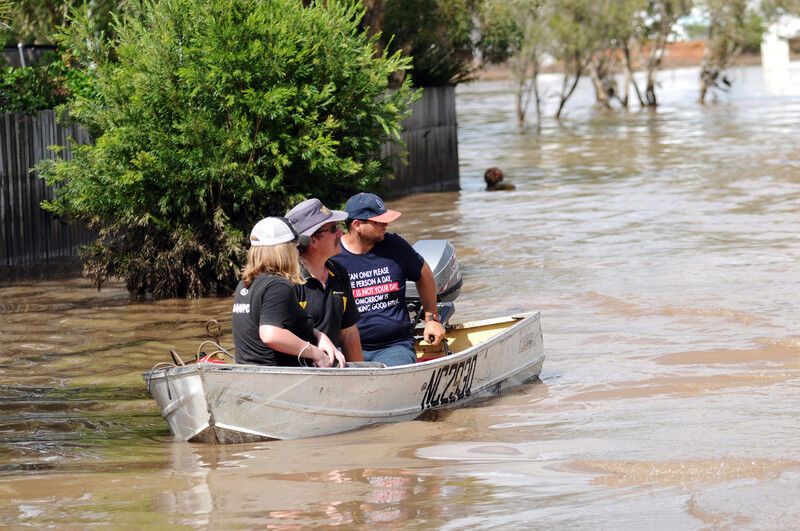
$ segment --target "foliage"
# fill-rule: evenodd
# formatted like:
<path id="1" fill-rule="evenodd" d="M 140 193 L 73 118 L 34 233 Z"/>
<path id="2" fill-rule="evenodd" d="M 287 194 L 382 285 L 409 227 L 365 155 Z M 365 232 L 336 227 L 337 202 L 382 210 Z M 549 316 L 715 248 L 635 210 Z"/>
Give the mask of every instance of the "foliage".
<path id="1" fill-rule="evenodd" d="M 763 18 L 759 12 L 752 11 L 747 13 L 743 21 L 742 30 L 742 51 L 748 53 L 760 53 L 760 48 L 766 28 Z"/>
<path id="2" fill-rule="evenodd" d="M 526 8 L 526 0 L 521 0 L 513 2 L 507 2 L 500 0 L 489 0 L 482 5 L 479 15 L 480 25 L 480 38 L 477 45 L 484 62 L 491 64 L 498 64 L 506 62 L 520 53 L 524 45 L 524 26 L 519 15 L 519 10 Z"/>
<path id="3" fill-rule="evenodd" d="M 757 4 L 758 13 L 763 20 L 765 25 L 767 25 L 777 21 L 782 17 L 787 15 L 792 16 L 800 16 L 800 0 L 763 0 Z"/>
<path id="4" fill-rule="evenodd" d="M 60 27 L 69 20 L 68 13 L 79 11 L 85 13 L 92 19 L 95 32 L 102 32 L 107 30 L 112 22 L 114 15 L 122 12 L 129 5 L 133 3 L 129 0 L 66 0 L 58 2 L 50 0 L 13 0 L 9 5 L 7 19 L 7 28 L 0 28 L 0 40 L 4 44 L 15 44 L 19 42 L 26 44 L 53 44 Z M 0 0 L 0 10 L 3 2 L 7 0 Z"/>
<path id="5" fill-rule="evenodd" d="M 689 40 L 699 40 L 704 39 L 707 37 L 709 26 L 707 22 L 692 21 L 682 23 L 681 26 Z"/>
<path id="6" fill-rule="evenodd" d="M 71 43 L 76 57 L 93 66 L 98 98 L 78 98 L 70 107 L 71 116 L 90 128 L 96 143 L 74 148 L 73 159 L 46 163 L 39 169 L 50 184 L 62 185 L 55 201 L 45 206 L 56 213 L 86 220 L 101 236 L 85 255 L 85 273 L 99 285 L 109 277 L 122 277 L 133 295 L 192 296 L 228 292 L 235 284 L 242 259 L 246 234 L 258 218 L 285 212 L 288 206 L 311 194 L 335 205 L 356 190 L 376 188 L 387 169 L 386 161 L 375 160 L 381 144 L 389 138 L 399 139 L 400 121 L 406 116 L 409 103 L 416 97 L 407 83 L 394 91 L 386 91 L 390 72 L 407 69 L 410 61 L 397 54 L 374 56 L 374 39 L 359 31 L 360 8 L 332 1 L 305 6 L 294 0 L 146 0 L 138 11 L 126 13 L 113 29 L 118 39 L 101 43 L 87 36 L 85 24 L 71 23 L 61 43 Z"/>
<path id="7" fill-rule="evenodd" d="M 473 71 L 471 34 L 473 29 L 473 15 L 479 0 L 387 0 L 385 6 L 382 40 L 384 46 L 392 52 L 400 51 L 412 57 L 413 65 L 409 72 L 414 86 L 421 87 L 454 84 L 467 80 Z"/>
<path id="8" fill-rule="evenodd" d="M 33 113 L 39 110 L 52 108 L 67 102 L 69 98 L 79 96 L 90 97 L 93 93 L 91 80 L 85 72 L 71 67 L 62 59 L 54 55 L 44 58 L 35 65 L 22 68 L 5 67 L 0 72 L 0 112 L 20 112 Z"/>
<path id="9" fill-rule="evenodd" d="M 0 32 L 10 30 L 10 15 L 12 11 L 13 7 L 11 0 L 0 0 Z"/>

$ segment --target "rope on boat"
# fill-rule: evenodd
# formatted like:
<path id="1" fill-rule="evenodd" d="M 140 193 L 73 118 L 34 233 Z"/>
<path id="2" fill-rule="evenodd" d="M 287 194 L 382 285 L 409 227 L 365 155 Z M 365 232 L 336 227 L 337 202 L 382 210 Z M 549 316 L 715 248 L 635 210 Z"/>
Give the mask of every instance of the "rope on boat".
<path id="1" fill-rule="evenodd" d="M 201 356 L 202 350 L 205 345 L 209 344 L 215 347 L 218 350 L 216 350 L 207 356 L 211 356 L 217 354 L 223 354 L 227 355 L 230 359 L 234 360 L 234 357 L 228 350 L 223 347 L 217 342 L 213 340 L 205 340 L 198 346 L 195 358 L 195 361 L 199 361 Z"/>
<path id="2" fill-rule="evenodd" d="M 211 343 L 217 350 L 208 355 L 207 358 L 220 354 L 227 355 L 230 359 L 235 361 L 234 357 L 228 350 L 221 346 L 220 341 L 223 330 L 221 323 L 215 319 L 209 319 L 205 326 L 206 334 L 209 339 L 201 343 L 196 352 L 195 361 L 199 361 L 201 357 L 200 355 L 204 346 Z M 236 347 L 231 347 L 230 350 L 232 350 Z"/>

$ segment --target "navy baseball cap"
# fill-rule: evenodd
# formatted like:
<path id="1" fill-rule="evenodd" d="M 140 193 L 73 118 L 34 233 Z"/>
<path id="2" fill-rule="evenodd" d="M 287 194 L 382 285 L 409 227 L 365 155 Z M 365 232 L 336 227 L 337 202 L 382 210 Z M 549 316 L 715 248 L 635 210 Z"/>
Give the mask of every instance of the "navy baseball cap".
<path id="1" fill-rule="evenodd" d="M 351 197 L 347 202 L 345 206 L 349 219 L 366 220 L 382 223 L 389 223 L 400 217 L 401 213 L 393 210 L 387 209 L 380 197 L 371 193 L 360 193 Z"/>

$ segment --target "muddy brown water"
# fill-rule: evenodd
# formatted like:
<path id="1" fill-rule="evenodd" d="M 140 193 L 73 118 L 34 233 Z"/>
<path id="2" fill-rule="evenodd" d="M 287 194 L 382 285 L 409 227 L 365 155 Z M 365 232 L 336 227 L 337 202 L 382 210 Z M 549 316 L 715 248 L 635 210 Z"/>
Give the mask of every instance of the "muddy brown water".
<path id="1" fill-rule="evenodd" d="M 800 521 L 800 153 L 800 65 L 794 62 L 784 79 L 767 78 L 758 67 L 736 70 L 734 90 L 705 108 L 694 103 L 697 70 L 668 71 L 661 76 L 663 105 L 657 112 L 603 113 L 591 108 L 588 87 L 583 87 L 563 122 L 545 121 L 541 134 L 514 126 L 512 99 L 507 82 L 485 82 L 458 88 L 462 192 L 413 196 L 390 204 L 404 213 L 394 229 L 411 239 L 448 238 L 456 245 L 466 283 L 454 319 L 465 320 L 534 309 L 541 310 L 547 359 L 540 380 L 480 405 L 416 421 L 312 439 L 221 447 L 173 443 L 139 376 L 176 347 L 186 355 L 196 347 L 206 318 L 229 319 L 230 299 L 130 303 L 120 284 L 96 291 L 83 280 L 33 282 L 0 288 L 0 525 L 249 527 L 305 525 L 359 527 L 386 525 L 419 528 L 626 527 L 795 529 Z M 517 191 L 482 192 L 482 171 L 491 164 L 501 166 Z"/>

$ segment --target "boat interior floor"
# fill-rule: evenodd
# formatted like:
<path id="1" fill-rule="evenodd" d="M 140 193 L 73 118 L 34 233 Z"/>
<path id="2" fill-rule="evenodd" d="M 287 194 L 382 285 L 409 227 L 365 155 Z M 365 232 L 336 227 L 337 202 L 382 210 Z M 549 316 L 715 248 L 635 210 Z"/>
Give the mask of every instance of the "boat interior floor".
<path id="1" fill-rule="evenodd" d="M 427 361 L 460 352 L 480 343 L 487 341 L 499 334 L 524 318 L 524 316 L 513 316 L 451 325 L 447 325 L 446 341 L 442 341 L 439 345 L 433 345 L 424 340 L 421 335 L 416 336 L 416 342 L 417 362 Z"/>

